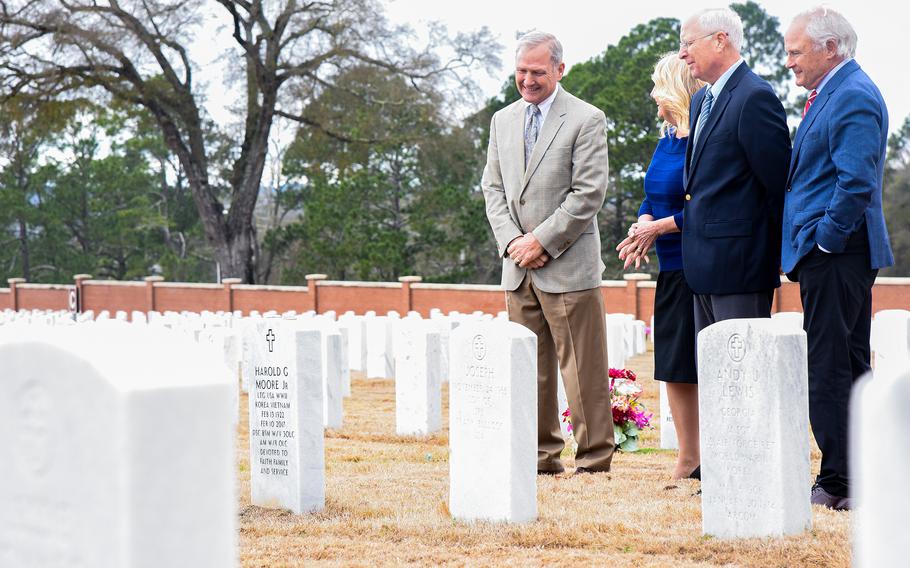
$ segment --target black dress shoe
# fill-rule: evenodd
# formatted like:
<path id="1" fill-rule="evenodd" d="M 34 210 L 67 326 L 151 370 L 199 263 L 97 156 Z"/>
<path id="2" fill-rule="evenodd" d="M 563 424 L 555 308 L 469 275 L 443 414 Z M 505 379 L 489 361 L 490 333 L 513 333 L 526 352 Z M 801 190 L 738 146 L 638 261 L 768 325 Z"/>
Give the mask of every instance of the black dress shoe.
<path id="1" fill-rule="evenodd" d="M 701 480 L 700 471 L 700 466 L 699 464 L 688 476 L 689 479 Z"/>
<path id="2" fill-rule="evenodd" d="M 558 475 L 564 472 L 564 470 L 537 470 L 537 474 L 540 475 L 544 475 L 553 476 Z"/>
<path id="3" fill-rule="evenodd" d="M 575 474 L 588 474 L 603 473 L 607 473 L 609 470 L 595 470 L 582 466 L 575 469 Z"/>
<path id="4" fill-rule="evenodd" d="M 815 485 L 812 489 L 810 499 L 810 503 L 814 505 L 820 505 L 833 510 L 851 510 L 853 507 L 851 498 L 847 497 L 834 495 L 828 492 L 819 485 Z"/>

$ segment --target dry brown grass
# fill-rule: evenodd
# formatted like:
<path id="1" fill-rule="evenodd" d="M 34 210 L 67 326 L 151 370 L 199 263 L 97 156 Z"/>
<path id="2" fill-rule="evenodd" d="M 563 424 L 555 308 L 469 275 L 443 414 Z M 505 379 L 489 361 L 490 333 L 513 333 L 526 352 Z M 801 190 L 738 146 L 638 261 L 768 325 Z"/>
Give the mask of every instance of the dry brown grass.
<path id="1" fill-rule="evenodd" d="M 659 450 L 658 430 L 643 433 L 644 452 L 615 455 L 612 473 L 558 478 L 538 476 L 538 521 L 526 525 L 468 524 L 451 520 L 446 506 L 448 491 L 448 430 L 426 439 L 401 438 L 394 434 L 394 382 L 357 379 L 353 381 L 353 396 L 345 401 L 344 429 L 326 432 L 327 507 L 322 513 L 302 516 L 251 506 L 246 399 L 244 395 L 238 439 L 240 534 L 241 561 L 244 567 L 413 565 L 516 566 L 702 567 L 707 566 L 789 567 L 849 567 L 850 515 L 814 507 L 814 530 L 801 536 L 779 539 L 718 540 L 702 536 L 698 481 L 671 482 L 668 476 L 676 454 Z M 646 405 L 655 412 L 659 408 L 657 383 L 652 380 L 653 365 L 651 352 L 630 362 L 644 388 Z M 445 390 L 443 425 L 448 423 Z M 818 451 L 813 449 L 813 462 L 817 469 Z"/>

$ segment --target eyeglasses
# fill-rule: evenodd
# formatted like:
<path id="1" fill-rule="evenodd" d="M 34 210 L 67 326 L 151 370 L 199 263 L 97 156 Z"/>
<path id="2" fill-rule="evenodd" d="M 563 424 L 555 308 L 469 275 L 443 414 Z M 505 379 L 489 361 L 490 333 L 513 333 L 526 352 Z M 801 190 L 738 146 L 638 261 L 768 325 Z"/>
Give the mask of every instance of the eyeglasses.
<path id="1" fill-rule="evenodd" d="M 692 40 L 681 40 L 679 43 L 679 50 L 684 50 L 682 49 L 688 50 L 693 44 L 702 39 L 713 36 L 715 34 L 719 32 L 715 31 L 703 36 L 696 38 Z"/>

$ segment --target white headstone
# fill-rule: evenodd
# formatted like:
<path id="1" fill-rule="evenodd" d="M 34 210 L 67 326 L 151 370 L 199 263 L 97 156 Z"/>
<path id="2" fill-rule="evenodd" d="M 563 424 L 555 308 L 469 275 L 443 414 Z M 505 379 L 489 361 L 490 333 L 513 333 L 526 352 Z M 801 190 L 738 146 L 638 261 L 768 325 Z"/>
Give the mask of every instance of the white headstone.
<path id="1" fill-rule="evenodd" d="M 662 381 L 657 381 L 659 384 L 660 406 L 660 445 L 661 449 L 678 449 L 678 439 L 669 402 L 667 391 L 666 382 Z"/>
<path id="2" fill-rule="evenodd" d="M 343 424 L 343 385 L 342 360 L 344 356 L 341 332 L 333 321 L 324 319 L 314 321 L 303 325 L 314 326 L 322 333 L 322 340 L 321 345 L 323 396 L 323 423 L 325 428 L 340 429 Z"/>
<path id="3" fill-rule="evenodd" d="M 876 313 L 872 323 L 872 347 L 875 352 L 874 365 L 875 375 L 880 377 L 891 376 L 898 376 L 910 370 L 910 311 L 899 309 L 885 310 Z"/>
<path id="4" fill-rule="evenodd" d="M 564 419 L 564 414 L 569 407 L 563 379 L 561 374 L 561 370 L 557 366 L 557 391 L 559 419 L 561 431 L 564 438 L 568 439 L 570 435 L 569 428 L 569 422 Z"/>
<path id="5" fill-rule="evenodd" d="M 537 516 L 536 490 L 537 436 L 537 339 L 535 334 L 521 325 L 510 322 L 465 323 L 452 333 L 450 357 L 450 488 L 449 509 L 454 519 L 523 522 L 533 521 Z"/>
<path id="6" fill-rule="evenodd" d="M 802 312 L 778 312 L 771 315 L 771 318 L 776 321 L 788 323 L 794 329 L 803 330 L 803 316 Z"/>
<path id="7" fill-rule="evenodd" d="M 633 342 L 635 354 L 638 355 L 646 353 L 647 349 L 646 340 L 646 325 L 644 321 L 638 320 L 632 321 L 633 338 Z"/>
<path id="8" fill-rule="evenodd" d="M 195 346 L 169 333 L 113 321 L 107 325 L 73 325 L 62 328 L 46 328 L 31 336 L 24 330 L 0 338 L 0 462 L 0 565 L 7 567 L 35 567 L 150 568 L 162 566 L 237 567 L 237 515 L 234 488 L 235 465 L 230 405 L 230 388 L 224 372 L 200 357 Z"/>
<path id="9" fill-rule="evenodd" d="M 407 436 L 414 435 L 425 436 L 441 430 L 441 362 L 440 335 L 435 326 L 421 320 L 403 320 L 400 325 L 397 339 L 395 387 L 396 391 L 396 434 Z"/>
<path id="10" fill-rule="evenodd" d="M 338 321 L 340 327 L 348 330 L 348 360 L 350 370 L 361 372 L 366 370 L 367 349 L 366 336 L 366 318 L 354 315 L 351 311 L 340 317 Z"/>
<path id="11" fill-rule="evenodd" d="M 608 363 L 609 367 L 619 369 L 625 368 L 626 361 L 625 318 L 620 314 L 606 314 L 605 317 Z"/>
<path id="12" fill-rule="evenodd" d="M 249 400 L 251 492 L 251 503 L 265 507 L 286 508 L 297 514 L 321 510 L 325 505 L 325 463 L 323 426 L 322 333 L 317 329 L 301 330 L 296 322 L 272 317 L 264 319 L 266 332 L 261 340 L 263 345 L 254 361 Z"/>
<path id="13" fill-rule="evenodd" d="M 386 316 L 366 317 L 367 366 L 366 371 L 367 377 L 387 379 L 394 377 L 394 354 L 392 338 L 392 328 L 393 322 Z"/>
<path id="14" fill-rule="evenodd" d="M 699 416 L 703 533 L 723 538 L 762 537 L 802 533 L 811 527 L 812 515 L 809 501 L 811 481 L 808 418 L 808 383 L 806 334 L 771 318 L 726 320 L 709 326 L 698 334 Z"/>
<path id="15" fill-rule="evenodd" d="M 910 473 L 910 415 L 906 412 L 910 401 L 910 369 L 901 374 L 883 376 L 867 374 L 858 382 L 851 397 L 850 420 L 850 448 L 851 490 L 853 501 L 854 566 L 858 568 L 872 568 L 906 565 L 907 549 L 906 540 L 907 528 L 910 523 L 910 495 L 903 488 Z"/>

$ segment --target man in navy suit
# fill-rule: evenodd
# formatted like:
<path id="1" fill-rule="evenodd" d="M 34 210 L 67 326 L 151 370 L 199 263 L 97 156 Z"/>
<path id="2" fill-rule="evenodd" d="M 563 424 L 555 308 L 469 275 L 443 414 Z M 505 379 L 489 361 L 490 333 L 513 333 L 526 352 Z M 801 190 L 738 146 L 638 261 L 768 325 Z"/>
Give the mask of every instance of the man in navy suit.
<path id="1" fill-rule="evenodd" d="M 684 178 L 686 192 L 682 233 L 683 268 L 686 280 L 695 294 L 695 314 L 696 332 L 718 321 L 734 318 L 769 317 L 773 292 L 780 284 L 780 228 L 787 168 L 790 157 L 790 140 L 783 107 L 769 84 L 754 74 L 740 56 L 743 35 L 741 19 L 734 11 L 726 8 L 701 11 L 690 18 L 681 27 L 679 57 L 685 60 L 693 76 L 709 84 L 692 98 Z"/>
<path id="2" fill-rule="evenodd" d="M 849 23 L 839 12 L 825 8 L 814 8 L 795 17 L 786 35 L 787 67 L 793 72 L 797 85 L 811 91 L 795 138 L 786 191 L 782 240 L 782 268 L 792 280 L 799 280 L 808 345 L 810 422 L 822 456 L 820 471 L 812 491 L 811 502 L 835 509 L 851 509 L 847 448 L 848 404 L 853 382 L 870 369 L 871 294 L 878 269 L 894 264 L 882 209 L 882 184 L 888 128 L 888 112 L 879 90 L 853 58 L 858 37 Z"/>

